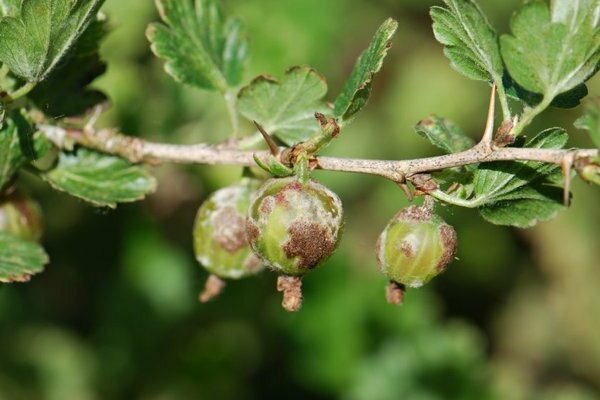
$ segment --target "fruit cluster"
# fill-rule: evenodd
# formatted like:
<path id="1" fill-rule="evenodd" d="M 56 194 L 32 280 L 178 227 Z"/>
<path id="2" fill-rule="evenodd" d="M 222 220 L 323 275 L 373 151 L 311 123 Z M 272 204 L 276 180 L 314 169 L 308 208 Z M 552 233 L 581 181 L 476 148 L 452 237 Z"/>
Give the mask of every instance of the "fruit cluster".
<path id="1" fill-rule="evenodd" d="M 265 266 L 278 274 L 277 289 L 283 292 L 283 307 L 289 311 L 297 311 L 302 304 L 301 276 L 321 264 L 332 255 L 340 241 L 343 229 L 343 209 L 341 201 L 335 193 L 314 180 L 303 180 L 294 176 L 283 178 L 271 178 L 262 183 L 255 179 L 244 178 L 240 183 L 219 190 L 211 195 L 200 207 L 195 221 L 194 240 L 197 260 L 211 273 L 200 299 L 203 303 L 218 295 L 224 286 L 224 279 L 237 279 L 257 274 Z M 382 271 L 391 280 L 386 291 L 389 303 L 401 304 L 406 287 L 419 287 L 444 270 L 454 257 L 457 239 L 454 229 L 433 212 L 433 201 L 429 197 L 422 206 L 409 206 L 398 212 L 384 229 L 377 243 L 377 257 Z"/>

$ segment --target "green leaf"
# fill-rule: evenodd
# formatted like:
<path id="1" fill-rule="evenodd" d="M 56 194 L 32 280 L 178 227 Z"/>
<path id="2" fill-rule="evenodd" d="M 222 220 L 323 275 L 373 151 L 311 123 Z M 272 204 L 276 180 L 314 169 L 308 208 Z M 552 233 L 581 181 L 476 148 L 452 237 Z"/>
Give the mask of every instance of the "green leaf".
<path id="1" fill-rule="evenodd" d="M 25 240 L 13 235 L 4 232 L 0 232 L 0 282 L 4 283 L 17 282 L 25 282 L 29 280 L 32 275 L 42 272 L 43 268 L 49 261 L 48 257 L 43 248 L 35 242 Z"/>
<path id="2" fill-rule="evenodd" d="M 219 0 L 155 0 L 163 23 L 154 23 L 148 27 L 147 36 L 151 43 L 151 48 L 156 55 L 166 61 L 165 70 L 179 82 L 206 89 L 215 89 L 225 92 L 231 87 L 235 87 L 241 82 L 243 69 L 247 56 L 247 41 L 245 29 L 239 20 L 231 18 L 224 19 Z"/>
<path id="3" fill-rule="evenodd" d="M 539 221 L 550 219 L 562 208 L 562 191 L 554 185 L 560 172 L 560 168 L 553 164 L 537 162 L 505 162 L 483 163 L 479 165 L 474 177 L 474 202 L 479 205 L 479 210 L 482 216 L 492 223 L 522 227 L 532 226 Z M 556 149 L 564 147 L 569 136 L 562 128 L 552 128 L 542 132 L 527 142 L 523 147 L 532 148 L 539 148 Z"/>
<path id="4" fill-rule="evenodd" d="M 457 71 L 469 78 L 474 80 L 493 81 L 501 85 L 503 73 L 503 67 L 497 35 L 476 3 L 471 0 L 445 0 L 446 7 L 432 7 L 430 13 L 433 20 L 433 29 L 435 37 L 444 47 L 444 53 L 451 62 L 451 66 Z"/>
<path id="5" fill-rule="evenodd" d="M 524 4 L 511 20 L 512 35 L 502 35 L 501 40 L 501 52 L 508 70 L 514 80 L 525 89 L 535 93 L 539 93 L 549 100 L 582 84 L 595 72 L 600 58 L 600 35 L 597 28 L 598 21 L 596 16 L 600 10 L 600 0 L 553 0 L 551 10 L 545 1 L 536 0 Z"/>
<path id="6" fill-rule="evenodd" d="M 156 189 L 156 180 L 142 167 L 131 164 L 125 160 L 118 157 L 105 155 L 100 153 L 80 148 L 76 153 L 61 153 L 56 167 L 42 176 L 50 183 L 52 187 L 89 202 L 95 205 L 115 208 L 117 203 L 141 200 Z"/>
<path id="7" fill-rule="evenodd" d="M 464 151 L 474 146 L 475 142 L 463 132 L 459 126 L 453 122 L 436 115 L 431 116 L 417 123 L 414 128 L 418 134 L 430 141 L 433 145 L 443 150 L 448 154 Z"/>
<path id="8" fill-rule="evenodd" d="M 74 47 L 69 52 L 59 66 L 49 75 L 47 79 L 37 85 L 33 91 L 28 94 L 29 98 L 47 115 L 55 118 L 80 115 L 99 103 L 106 101 L 106 96 L 101 92 L 87 86 L 106 71 L 106 64 L 101 61 L 98 51 L 100 43 L 107 33 L 107 24 L 105 18 L 97 18 L 91 22 Z"/>
<path id="9" fill-rule="evenodd" d="M 6 186 L 12 179 L 15 173 L 28 162 L 36 159 L 42 156 L 46 152 L 48 144 L 47 140 L 40 133 L 34 136 L 32 127 L 26 119 L 16 110 L 5 120 L 0 132 L 0 190 Z"/>
<path id="10" fill-rule="evenodd" d="M 540 221 L 546 221 L 555 217 L 558 213 L 564 209 L 562 202 L 562 189 L 550 186 L 538 186 L 519 190 L 515 195 L 515 200 L 504 200 L 479 208 L 480 215 L 487 221 L 497 225 L 505 225 L 526 228 L 534 226 Z"/>
<path id="11" fill-rule="evenodd" d="M 31 82 L 38 82 L 44 80 L 73 45 L 84 31 L 104 0 L 23 0 L 19 16 L 14 16 L 5 17 L 0 20 L 0 61 L 6 64 L 13 73 Z"/>
<path id="12" fill-rule="evenodd" d="M 341 119 L 341 123 L 347 122 L 366 105 L 371 93 L 374 75 L 382 68 L 383 62 L 391 45 L 391 40 L 397 29 L 398 23 L 394 20 L 390 18 L 381 25 L 376 32 L 368 48 L 360 55 L 355 64 L 350 76 L 346 82 L 341 92 L 336 99 L 334 105 L 334 116 Z"/>
<path id="13" fill-rule="evenodd" d="M 241 115 L 250 120 L 256 121 L 262 125 L 268 133 L 275 136 L 290 146 L 296 143 L 305 141 L 321 128 L 315 119 L 315 112 L 330 114 L 331 112 L 322 100 L 327 91 L 327 85 L 324 77 L 312 68 L 302 66 L 289 68 L 280 82 L 269 76 L 260 76 L 256 78 L 248 85 L 240 90 L 238 97 L 238 109 Z"/>
<path id="14" fill-rule="evenodd" d="M 22 0 L 0 0 L 0 17 L 11 16 L 17 16 L 19 13 L 21 6 Z"/>
<path id="15" fill-rule="evenodd" d="M 587 102 L 583 114 L 580 118 L 576 120 L 574 124 L 577 129 L 587 130 L 593 142 L 596 147 L 600 148 L 600 99 L 596 98 L 595 99 Z"/>

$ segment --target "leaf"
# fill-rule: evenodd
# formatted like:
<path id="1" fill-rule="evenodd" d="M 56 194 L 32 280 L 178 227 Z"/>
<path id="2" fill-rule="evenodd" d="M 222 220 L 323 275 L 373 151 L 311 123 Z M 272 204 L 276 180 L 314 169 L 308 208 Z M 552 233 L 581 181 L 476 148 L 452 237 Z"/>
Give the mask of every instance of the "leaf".
<path id="1" fill-rule="evenodd" d="M 54 188 L 89 202 L 95 205 L 115 208 L 117 203 L 141 200 L 156 189 L 156 180 L 142 167 L 134 165 L 118 157 L 105 155 L 100 153 L 80 148 L 76 153 L 61 153 L 56 167 L 42 176 Z"/>
<path id="2" fill-rule="evenodd" d="M 430 13 L 433 20 L 433 29 L 435 37 L 444 47 L 444 53 L 450 61 L 453 68 L 468 78 L 476 80 L 491 81 L 501 84 L 503 73 L 503 67 L 497 35 L 476 3 L 471 0 L 444 0 L 447 7 L 432 7 Z"/>
<path id="3" fill-rule="evenodd" d="M 330 115 L 330 111 L 322 100 L 327 91 L 327 85 L 324 77 L 312 68 L 302 66 L 289 68 L 280 82 L 269 76 L 260 76 L 256 78 L 248 85 L 240 90 L 238 97 L 238 109 L 241 115 L 248 119 L 259 122 L 268 133 L 275 136 L 290 146 L 296 143 L 305 141 L 321 128 L 315 120 L 315 111 Z"/>
<path id="4" fill-rule="evenodd" d="M 543 95 L 538 93 L 534 93 L 523 88 L 517 83 L 506 73 L 503 80 L 507 95 L 512 98 L 523 102 L 531 107 L 538 105 L 543 99 Z M 569 90 L 556 96 L 549 106 L 568 109 L 577 107 L 581 102 L 582 99 L 588 95 L 588 87 L 584 84 L 580 84 Z"/>
<path id="5" fill-rule="evenodd" d="M 31 82 L 38 82 L 44 80 L 83 33 L 103 2 L 102 0 L 23 0 L 19 16 L 11 16 L 0 19 L 0 61 L 4 62 L 13 73 Z"/>
<path id="6" fill-rule="evenodd" d="M 537 221 L 550 219 L 562 208 L 562 190 L 553 184 L 558 181 L 556 175 L 560 173 L 560 168 L 553 164 L 537 162 L 519 162 L 497 162 L 480 164 L 475 174 L 474 183 L 474 201 L 478 204 L 481 215 L 490 222 L 503 225 L 511 225 L 521 227 L 533 226 Z M 551 128 L 540 133 L 525 144 L 525 148 L 541 148 L 556 149 L 564 147 L 569 136 L 562 128 Z"/>
<path id="7" fill-rule="evenodd" d="M 583 114 L 580 118 L 576 120 L 574 124 L 577 129 L 587 130 L 593 142 L 596 147 L 600 148 L 600 99 L 596 98 L 595 99 L 587 102 Z"/>
<path id="8" fill-rule="evenodd" d="M 0 17 L 11 16 L 17 16 L 19 13 L 21 6 L 22 0 L 0 0 Z"/>
<path id="9" fill-rule="evenodd" d="M 414 128 L 418 134 L 430 141 L 433 145 L 441 149 L 450 154 L 464 151 L 474 146 L 475 142 L 463 132 L 459 126 L 453 122 L 435 115 L 431 115 L 430 117 L 420 121 Z"/>
<path id="10" fill-rule="evenodd" d="M 76 44 L 69 52 L 59 66 L 42 82 L 38 84 L 28 97 L 47 115 L 55 118 L 80 115 L 99 103 L 106 101 L 106 96 L 101 92 L 87 86 L 106 71 L 106 64 L 101 60 L 98 52 L 100 43 L 107 33 L 106 19 L 98 17 L 91 22 Z"/>
<path id="11" fill-rule="evenodd" d="M 600 0 L 553 0 L 551 10 L 545 1 L 536 0 L 524 4 L 513 17 L 511 21 L 512 35 L 503 35 L 500 40 L 501 44 L 501 52 L 508 70 L 513 79 L 524 88 L 532 92 L 542 94 L 546 99 L 551 99 L 584 83 L 596 70 L 600 57 L 600 35 L 597 28 L 598 21 L 596 17 L 600 9 Z"/>
<path id="12" fill-rule="evenodd" d="M 25 282 L 29 280 L 32 275 L 42 272 L 43 268 L 49 261 L 47 254 L 41 246 L 35 242 L 25 240 L 11 234 L 0 232 L 0 282 L 4 283 L 17 282 Z"/>
<path id="13" fill-rule="evenodd" d="M 247 41 L 245 29 L 239 20 L 231 18 L 225 20 L 218 0 L 155 0 L 163 23 L 155 23 L 148 26 L 147 34 L 153 52 L 159 57 L 166 60 L 165 70 L 177 81 L 204 89 L 215 89 L 224 92 L 240 83 L 244 66 L 247 56 Z"/>
<path id="14" fill-rule="evenodd" d="M 507 225 L 522 228 L 528 228 L 534 226 L 540 221 L 546 221 L 555 217 L 558 213 L 564 209 L 562 202 L 562 189 L 555 187 L 547 187 L 545 191 L 538 191 L 532 188 L 530 191 L 520 190 L 515 199 L 501 201 L 479 208 L 480 215 L 487 221 L 497 225 Z"/>
<path id="15" fill-rule="evenodd" d="M 366 105 L 371 93 L 374 75 L 382 68 L 383 62 L 391 45 L 391 40 L 397 29 L 398 25 L 397 21 L 390 18 L 385 21 L 377 30 L 368 48 L 360 55 L 355 64 L 350 76 L 346 82 L 341 92 L 336 99 L 334 105 L 334 116 L 341 119 L 341 123 L 347 122 Z"/>
<path id="16" fill-rule="evenodd" d="M 0 130 L 0 190 L 4 188 L 12 179 L 15 173 L 28 162 L 36 159 L 42 156 L 46 152 L 48 144 L 47 140 L 40 134 L 33 136 L 33 128 L 17 109 L 4 122 L 3 126 Z"/>

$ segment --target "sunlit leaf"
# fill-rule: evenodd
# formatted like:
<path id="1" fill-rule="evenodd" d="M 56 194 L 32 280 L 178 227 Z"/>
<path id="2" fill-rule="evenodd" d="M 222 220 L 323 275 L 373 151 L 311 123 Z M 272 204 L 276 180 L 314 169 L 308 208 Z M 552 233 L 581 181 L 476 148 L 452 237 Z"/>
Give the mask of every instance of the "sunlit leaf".
<path id="1" fill-rule="evenodd" d="M 239 20 L 231 18 L 225 19 L 218 0 L 157 0 L 157 6 L 163 23 L 154 23 L 148 27 L 147 36 L 152 44 L 152 49 L 155 54 L 166 61 L 165 70 L 178 81 L 204 89 L 216 89 L 224 92 L 240 83 L 247 54 L 247 41 L 244 27 Z"/>
<path id="2" fill-rule="evenodd" d="M 331 112 L 322 100 L 327 91 L 327 85 L 323 76 L 316 71 L 308 67 L 293 67 L 288 69 L 280 82 L 269 76 L 260 76 L 256 78 L 247 86 L 241 89 L 238 99 L 238 110 L 247 119 L 259 122 L 267 131 L 289 145 L 305 141 L 321 128 L 315 119 L 314 112 L 320 112 L 326 114 Z"/>
<path id="3" fill-rule="evenodd" d="M 477 80 L 501 82 L 503 74 L 503 65 L 500 52 L 497 35 L 476 3 L 471 0 L 445 0 L 446 7 L 432 7 L 430 14 L 433 20 L 434 35 L 439 42 L 444 45 L 444 53 L 451 62 L 453 68 L 467 77 Z"/>
<path id="4" fill-rule="evenodd" d="M 600 57 L 600 35 L 598 31 L 598 14 L 600 7 L 600 0 L 554 0 L 550 9 L 545 1 L 536 0 L 524 4 L 511 19 L 512 35 L 502 35 L 501 40 L 501 52 L 509 72 L 513 79 L 525 89 L 542 95 L 551 100 L 560 94 L 570 90 L 585 82 L 596 70 Z"/>

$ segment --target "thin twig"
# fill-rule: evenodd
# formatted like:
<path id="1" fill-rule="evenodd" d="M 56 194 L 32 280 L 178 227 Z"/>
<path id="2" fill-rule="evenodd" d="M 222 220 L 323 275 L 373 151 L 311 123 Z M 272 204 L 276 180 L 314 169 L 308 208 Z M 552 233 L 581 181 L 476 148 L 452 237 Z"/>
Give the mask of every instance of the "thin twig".
<path id="1" fill-rule="evenodd" d="M 99 130 L 92 133 L 76 129 L 70 129 L 49 125 L 38 125 L 39 129 L 56 145 L 61 148 L 70 148 L 75 144 L 122 157 L 134 163 L 143 162 L 153 164 L 167 163 L 254 166 L 254 153 L 260 157 L 268 157 L 270 153 L 266 151 L 237 150 L 234 142 L 221 145 L 196 144 L 192 145 L 177 145 L 152 142 L 120 134 L 112 130 Z M 322 170 L 362 173 L 380 176 L 399 183 L 404 182 L 406 177 L 416 174 L 440 170 L 472 164 L 499 161 L 535 161 L 561 165 L 566 157 L 572 157 L 573 162 L 582 159 L 597 157 L 600 152 L 596 149 L 560 149 L 514 148 L 510 147 L 486 149 L 478 146 L 465 151 L 442 156 L 405 160 L 383 160 L 325 157 L 316 157 L 315 167 Z"/>

